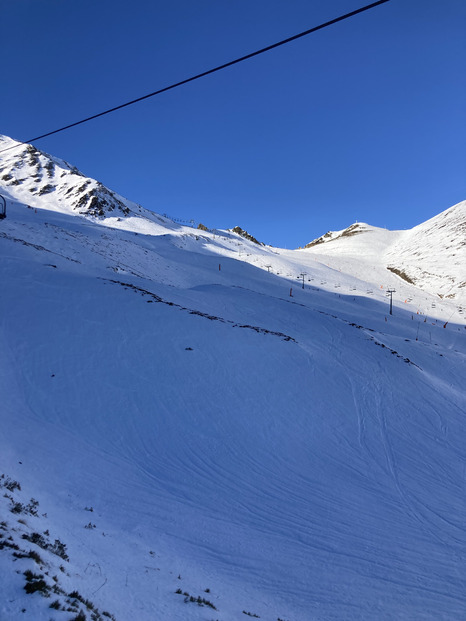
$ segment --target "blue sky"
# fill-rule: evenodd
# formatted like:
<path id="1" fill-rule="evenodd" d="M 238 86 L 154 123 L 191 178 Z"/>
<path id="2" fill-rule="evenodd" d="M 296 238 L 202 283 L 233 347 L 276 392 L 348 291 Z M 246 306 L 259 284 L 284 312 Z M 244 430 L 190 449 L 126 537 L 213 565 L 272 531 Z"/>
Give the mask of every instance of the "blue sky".
<path id="1" fill-rule="evenodd" d="M 297 247 L 328 231 L 344 228 L 357 220 L 392 229 L 410 228 L 466 198 L 466 71 L 466 3 L 462 0 L 393 0 L 372 10 L 239 65 L 36 143 L 36 147 L 66 160 L 119 193 L 154 211 L 220 228 L 242 226 L 264 242 L 279 246 Z M 0 133 L 24 141 L 229 61 L 369 3 L 350 0 L 210 0 L 133 1 L 111 0 L 10 0 L 2 3 Z"/>

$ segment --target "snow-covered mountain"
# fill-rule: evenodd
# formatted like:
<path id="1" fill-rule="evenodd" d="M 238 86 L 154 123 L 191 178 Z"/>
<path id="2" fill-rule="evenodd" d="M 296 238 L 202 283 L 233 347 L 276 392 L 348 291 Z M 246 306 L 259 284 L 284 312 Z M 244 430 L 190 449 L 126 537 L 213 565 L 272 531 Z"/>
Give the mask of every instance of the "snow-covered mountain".
<path id="1" fill-rule="evenodd" d="M 463 201 L 410 230 L 402 231 L 391 231 L 370 226 L 364 223 L 355 223 L 343 231 L 329 232 L 307 245 L 305 249 L 317 254 L 336 256 L 352 257 L 356 259 L 356 274 L 359 260 L 365 260 L 369 257 L 406 281 L 441 297 L 455 299 L 462 304 L 466 304 L 466 201 Z"/>
<path id="2" fill-rule="evenodd" d="M 397 269 L 408 276 L 415 284 L 440 296 L 459 300 L 466 301 L 466 200 L 441 213 L 437 216 L 405 232 L 387 253 L 386 257 L 389 265 L 389 269 Z"/>
<path id="3" fill-rule="evenodd" d="M 429 231 L 435 251 L 441 222 L 463 221 L 464 204 L 412 231 L 390 233 L 364 224 L 309 249 L 291 251 L 260 245 L 232 231 L 195 230 L 143 209 L 84 176 L 65 163 L 26 146 L 0 153 L 0 193 L 7 198 L 7 217 L 0 222 L 0 620 L 180 620 L 230 621 L 251 617 L 267 621 L 465 619 L 466 546 L 464 476 L 466 459 L 465 320 L 457 281 L 454 298 L 439 297 L 434 281 L 409 270 Z M 454 269 L 429 257 L 424 271 Z M 388 265 L 421 281 L 415 285 L 387 269 Z M 386 288 L 395 289 L 391 316 Z M 3 148 L 15 144 L 4 137 Z"/>

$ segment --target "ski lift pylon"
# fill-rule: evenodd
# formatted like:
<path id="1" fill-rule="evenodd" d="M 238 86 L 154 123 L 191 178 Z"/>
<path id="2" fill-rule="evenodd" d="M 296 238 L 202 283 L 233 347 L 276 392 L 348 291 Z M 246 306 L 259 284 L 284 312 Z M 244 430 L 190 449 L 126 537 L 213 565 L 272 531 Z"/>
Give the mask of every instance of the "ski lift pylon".
<path id="1" fill-rule="evenodd" d="M 6 217 L 6 202 L 5 198 L 1 195 L 0 196 L 0 219 L 2 219 Z"/>

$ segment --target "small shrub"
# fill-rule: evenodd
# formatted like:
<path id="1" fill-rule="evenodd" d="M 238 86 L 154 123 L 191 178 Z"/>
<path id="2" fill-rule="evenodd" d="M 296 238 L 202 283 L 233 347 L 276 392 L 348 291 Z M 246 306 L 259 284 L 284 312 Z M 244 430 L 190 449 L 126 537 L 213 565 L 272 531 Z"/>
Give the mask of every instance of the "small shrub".
<path id="1" fill-rule="evenodd" d="M 35 532 L 34 532 L 30 534 L 23 534 L 21 538 L 29 541 L 35 544 L 44 549 L 47 549 L 48 544 L 44 536 L 39 533 Z"/>
<path id="2" fill-rule="evenodd" d="M 30 570 L 26 570 L 23 575 L 27 578 L 25 579 L 28 580 L 38 579 L 44 576 L 35 574 Z"/>
<path id="3" fill-rule="evenodd" d="M 21 488 L 20 483 L 7 477 L 6 477 L 4 483 L 3 481 L 3 486 L 11 492 L 14 492 L 16 489 L 21 492 Z"/>
<path id="4" fill-rule="evenodd" d="M 11 512 L 17 514 L 24 513 L 36 516 L 38 515 L 37 510 L 39 504 L 38 501 L 33 498 L 32 497 L 30 501 L 26 506 L 20 502 L 16 502 L 10 495 L 5 494 L 5 497 L 8 497 L 13 504 L 13 505 L 10 509 Z"/>
<path id="5" fill-rule="evenodd" d="M 13 506 L 10 509 L 11 512 L 15 514 L 19 514 L 24 512 L 25 510 L 25 508 L 23 504 L 19 502 L 13 502 Z"/>
<path id="6" fill-rule="evenodd" d="M 202 597 L 198 596 L 197 601 L 198 605 L 205 605 L 213 609 L 213 610 L 217 610 L 216 606 L 210 601 Z"/>
<path id="7" fill-rule="evenodd" d="M 46 582 L 42 579 L 33 581 L 27 582 L 24 587 L 27 594 L 32 594 L 39 591 L 43 596 L 48 597 L 49 595 L 49 588 Z"/>
<path id="8" fill-rule="evenodd" d="M 45 563 L 37 552 L 33 550 L 29 550 L 27 556 L 36 562 L 37 564 L 42 565 Z"/>
<path id="9" fill-rule="evenodd" d="M 30 558 L 35 561 L 38 565 L 43 565 L 45 564 L 43 560 L 37 552 L 32 550 L 27 551 L 29 552 L 15 552 L 14 551 L 13 556 L 17 558 Z M 17 545 L 15 549 L 19 550 L 19 547 L 18 549 Z"/>
<path id="10" fill-rule="evenodd" d="M 69 561 L 69 557 L 67 554 L 66 549 L 66 545 L 59 540 L 60 539 L 55 539 L 54 545 L 49 547 L 50 551 L 52 552 L 63 559 L 67 561 Z"/>
<path id="11" fill-rule="evenodd" d="M 68 595 L 70 598 L 75 599 L 82 600 L 82 597 L 79 592 L 75 590 L 75 591 L 70 592 Z"/>
<path id="12" fill-rule="evenodd" d="M 23 534 L 22 538 L 31 542 L 45 550 L 47 550 L 60 557 L 69 562 L 69 558 L 66 552 L 66 545 L 62 543 L 59 539 L 55 539 L 54 544 L 51 544 L 41 533 L 34 532 L 30 534 Z"/>
<path id="13" fill-rule="evenodd" d="M 0 550 L 4 549 L 5 548 L 9 548 L 14 550 L 18 550 L 20 549 L 18 545 L 13 542 L 9 540 L 2 539 L 2 541 L 0 541 Z M 14 555 L 17 553 L 13 553 Z"/>
<path id="14" fill-rule="evenodd" d="M 27 594 L 32 594 L 38 592 L 45 597 L 49 597 L 50 588 L 45 581 L 43 574 L 34 574 L 31 570 L 27 570 L 23 573 L 26 579 L 26 584 L 24 585 L 24 589 Z"/>
<path id="15" fill-rule="evenodd" d="M 37 511 L 39 504 L 39 502 L 33 498 L 31 498 L 29 503 L 26 507 L 26 512 L 34 516 L 38 515 Z"/>
<path id="16" fill-rule="evenodd" d="M 179 587 L 175 592 L 176 594 L 180 594 L 184 595 L 184 603 L 192 602 L 190 603 L 196 603 L 200 606 L 206 606 L 210 607 L 215 610 L 218 610 L 213 603 L 200 596 L 197 597 L 197 598 L 191 595 L 187 592 L 183 592 Z"/>

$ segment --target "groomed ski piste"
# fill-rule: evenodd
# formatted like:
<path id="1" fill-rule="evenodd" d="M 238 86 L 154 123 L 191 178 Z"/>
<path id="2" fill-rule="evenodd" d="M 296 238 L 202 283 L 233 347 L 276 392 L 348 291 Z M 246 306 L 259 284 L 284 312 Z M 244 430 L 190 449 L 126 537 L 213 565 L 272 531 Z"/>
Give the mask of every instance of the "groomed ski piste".
<path id="1" fill-rule="evenodd" d="M 112 194 L 120 205 L 100 216 L 70 204 L 73 170 L 63 162 L 40 154 L 18 166 L 18 151 L 3 153 L 0 194 L 7 198 L 7 217 L 0 221 L 0 621 L 53 621 L 77 619 L 236 621 L 253 617 L 268 621 L 457 620 L 466 618 L 466 432 L 466 332 L 461 268 L 445 258 L 444 227 L 426 223 L 430 235 L 362 226 L 306 249 L 292 251 L 256 244 L 232 232 L 187 228 Z M 456 221 L 455 255 L 462 261 L 466 202 L 438 215 L 442 222 Z M 431 246 L 425 253 L 436 269 L 414 269 L 425 238 Z M 394 288 L 392 316 L 386 292 Z"/>

